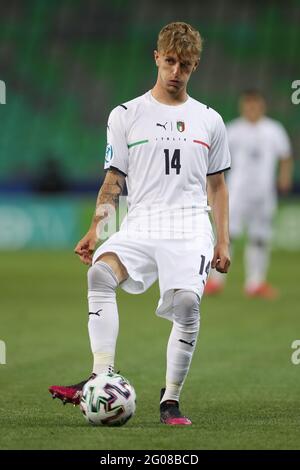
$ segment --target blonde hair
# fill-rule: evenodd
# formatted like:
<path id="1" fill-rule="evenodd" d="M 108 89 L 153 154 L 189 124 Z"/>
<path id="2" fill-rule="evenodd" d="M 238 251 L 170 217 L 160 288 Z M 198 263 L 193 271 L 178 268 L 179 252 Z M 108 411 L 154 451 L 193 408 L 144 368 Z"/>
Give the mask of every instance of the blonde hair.
<path id="1" fill-rule="evenodd" d="M 159 33 L 157 44 L 157 51 L 162 51 L 166 53 L 171 52 L 175 52 L 179 58 L 191 58 L 195 60 L 198 60 L 202 51 L 203 41 L 199 32 L 190 25 L 183 22 L 173 22 L 163 27 Z"/>

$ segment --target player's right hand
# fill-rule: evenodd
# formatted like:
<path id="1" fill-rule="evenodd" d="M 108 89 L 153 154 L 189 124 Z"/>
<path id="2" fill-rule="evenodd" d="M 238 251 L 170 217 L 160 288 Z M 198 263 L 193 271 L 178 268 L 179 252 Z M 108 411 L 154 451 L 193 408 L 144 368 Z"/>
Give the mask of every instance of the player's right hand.
<path id="1" fill-rule="evenodd" d="M 75 248 L 75 252 L 79 257 L 82 262 L 87 265 L 90 265 L 92 262 L 92 258 L 95 248 L 97 241 L 98 241 L 96 231 L 92 230 L 91 230 L 87 232 L 87 233 L 78 243 Z"/>

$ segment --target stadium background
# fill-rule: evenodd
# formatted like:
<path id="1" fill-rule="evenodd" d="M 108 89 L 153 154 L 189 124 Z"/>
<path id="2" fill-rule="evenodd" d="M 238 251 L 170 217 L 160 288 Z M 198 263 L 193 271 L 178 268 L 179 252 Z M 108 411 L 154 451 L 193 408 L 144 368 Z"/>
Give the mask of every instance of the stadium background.
<path id="1" fill-rule="evenodd" d="M 298 158 L 300 149 L 299 117 L 300 106 L 292 103 L 292 82 L 299 78 L 300 2 L 296 0 L 264 2 L 242 0 L 181 1 L 79 0 L 12 0 L 0 3 L 0 79 L 6 84 L 6 104 L 0 104 L 0 214 L 1 300 L 0 339 L 7 345 L 7 364 L 0 365 L 0 414 L 3 431 L 0 436 L 0 448 L 291 448 L 300 447 L 293 432 L 299 411 L 295 411 L 300 366 L 291 365 L 292 341 L 300 337 L 298 307 L 297 267 L 300 260 L 300 167 Z M 187 21 L 199 29 L 206 42 L 198 73 L 192 77 L 189 94 L 217 109 L 227 121 L 237 116 L 237 96 L 242 89 L 255 86 L 265 92 L 269 105 L 269 114 L 284 124 L 291 138 L 295 157 L 294 189 L 291 197 L 280 200 L 280 209 L 275 222 L 274 251 L 270 279 L 281 288 L 282 296 L 277 302 L 245 301 L 242 292 L 242 251 L 238 248 L 227 290 L 222 298 L 203 300 L 203 327 L 197 351 L 183 397 L 185 408 L 193 410 L 196 423 L 192 430 L 164 430 L 157 423 L 157 396 L 164 373 L 164 346 L 170 326 L 153 316 L 157 298 L 157 285 L 143 296 L 135 297 L 119 293 L 122 316 L 118 355 L 121 369 L 135 384 L 138 394 L 138 413 L 126 429 L 102 432 L 86 427 L 77 410 L 61 409 L 47 397 L 47 386 L 55 382 L 63 383 L 81 379 L 89 370 L 90 360 L 86 329 L 85 270 L 72 254 L 73 246 L 87 229 L 103 174 L 107 116 L 113 107 L 143 93 L 153 85 L 157 73 L 152 58 L 158 32 L 163 25 L 174 20 Z"/>

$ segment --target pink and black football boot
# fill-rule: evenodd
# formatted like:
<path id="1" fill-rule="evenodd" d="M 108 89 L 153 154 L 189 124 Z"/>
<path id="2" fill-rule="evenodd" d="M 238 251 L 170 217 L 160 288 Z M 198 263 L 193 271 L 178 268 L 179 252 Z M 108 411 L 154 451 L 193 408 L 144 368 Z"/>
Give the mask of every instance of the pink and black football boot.
<path id="1" fill-rule="evenodd" d="M 63 404 L 70 403 L 75 406 L 80 404 L 80 402 L 82 395 L 82 390 L 85 384 L 90 380 L 95 378 L 96 374 L 93 373 L 88 379 L 81 382 L 77 384 L 66 386 L 56 386 L 56 385 L 49 387 L 49 391 L 52 395 L 53 399 L 57 398 L 61 400 Z"/>
<path id="2" fill-rule="evenodd" d="M 178 401 L 172 400 L 167 400 L 160 403 L 160 419 L 161 423 L 169 425 L 190 425 L 193 423 L 187 417 L 183 416 L 179 409 L 179 405 Z M 161 400 L 165 392 L 165 388 L 161 388 L 160 398 Z"/>

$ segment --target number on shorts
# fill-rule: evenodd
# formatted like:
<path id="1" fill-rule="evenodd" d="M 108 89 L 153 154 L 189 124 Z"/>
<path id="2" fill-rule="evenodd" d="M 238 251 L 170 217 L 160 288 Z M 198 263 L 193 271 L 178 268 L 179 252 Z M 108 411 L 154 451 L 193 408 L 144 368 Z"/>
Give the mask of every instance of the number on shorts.
<path id="1" fill-rule="evenodd" d="M 209 260 L 205 268 L 205 263 L 206 259 L 204 255 L 201 255 L 201 261 L 199 273 L 201 275 L 203 275 L 204 269 L 207 276 L 208 278 L 210 267 L 210 262 Z"/>

